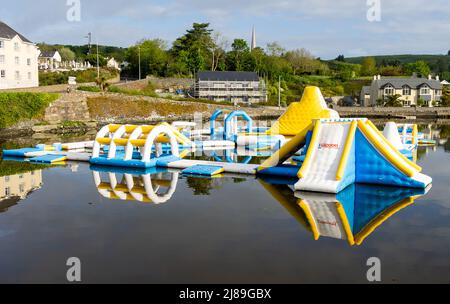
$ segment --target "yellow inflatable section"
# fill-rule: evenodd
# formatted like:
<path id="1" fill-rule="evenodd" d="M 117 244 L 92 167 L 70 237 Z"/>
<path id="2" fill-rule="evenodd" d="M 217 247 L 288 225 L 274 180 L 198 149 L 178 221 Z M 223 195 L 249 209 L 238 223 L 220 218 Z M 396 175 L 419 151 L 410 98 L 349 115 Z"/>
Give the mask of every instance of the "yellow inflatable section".
<path id="1" fill-rule="evenodd" d="M 291 103 L 286 111 L 272 127 L 268 132 L 268 134 L 274 135 L 295 136 L 310 126 L 313 119 L 339 118 L 339 114 L 335 111 L 328 108 L 319 88 L 317 87 L 310 86 L 305 88 L 303 95 L 300 102 Z"/>

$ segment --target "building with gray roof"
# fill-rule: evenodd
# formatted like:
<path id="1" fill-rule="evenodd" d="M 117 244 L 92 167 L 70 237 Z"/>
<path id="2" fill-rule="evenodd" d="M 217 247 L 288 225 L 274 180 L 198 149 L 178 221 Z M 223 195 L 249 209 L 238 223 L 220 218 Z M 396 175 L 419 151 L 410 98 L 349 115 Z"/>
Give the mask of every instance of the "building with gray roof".
<path id="1" fill-rule="evenodd" d="M 194 86 L 194 98 L 207 99 L 215 101 L 227 101 L 235 103 L 255 103 L 267 101 L 267 95 L 265 83 L 255 72 L 216 71 L 204 71 L 197 74 Z"/>
<path id="2" fill-rule="evenodd" d="M 434 79 L 430 76 L 426 78 L 411 77 L 407 78 L 393 78 L 383 77 L 379 76 L 375 76 L 370 86 L 363 87 L 361 94 L 361 106 L 376 106 L 379 100 L 384 100 L 389 96 L 398 95 L 404 106 L 414 106 L 423 105 L 431 107 L 440 101 L 442 94 L 442 85 L 438 76 Z"/>

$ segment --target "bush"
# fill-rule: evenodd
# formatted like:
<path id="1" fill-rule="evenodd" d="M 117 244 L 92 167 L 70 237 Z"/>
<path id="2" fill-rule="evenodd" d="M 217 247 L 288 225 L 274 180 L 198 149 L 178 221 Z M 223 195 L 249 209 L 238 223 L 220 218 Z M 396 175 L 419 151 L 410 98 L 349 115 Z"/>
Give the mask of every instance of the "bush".
<path id="1" fill-rule="evenodd" d="M 155 92 L 155 88 L 151 82 L 149 82 L 145 88 L 141 89 L 129 89 L 116 86 L 110 86 L 108 89 L 109 92 L 114 93 L 119 93 L 129 95 L 139 96 L 158 97 L 158 96 Z"/>
<path id="2" fill-rule="evenodd" d="M 101 92 L 101 89 L 97 86 L 79 86 L 77 89 L 77 90 L 91 92 Z"/>
<path id="3" fill-rule="evenodd" d="M 50 103 L 56 100 L 59 96 L 58 94 L 40 93 L 16 93 L 4 92 L 0 94 L 0 128 L 5 128 L 13 125 L 22 120 L 28 119 L 39 118 L 43 115 L 45 110 Z"/>
<path id="4" fill-rule="evenodd" d="M 93 68 L 88 70 L 80 71 L 56 72 L 39 72 L 39 85 L 42 86 L 62 84 L 68 84 L 68 76 L 76 77 L 77 83 L 86 83 L 95 82 L 97 78 L 97 69 Z M 114 69 L 104 69 L 104 68 L 100 70 L 100 77 L 108 80 L 113 78 L 118 75 L 118 71 Z"/>

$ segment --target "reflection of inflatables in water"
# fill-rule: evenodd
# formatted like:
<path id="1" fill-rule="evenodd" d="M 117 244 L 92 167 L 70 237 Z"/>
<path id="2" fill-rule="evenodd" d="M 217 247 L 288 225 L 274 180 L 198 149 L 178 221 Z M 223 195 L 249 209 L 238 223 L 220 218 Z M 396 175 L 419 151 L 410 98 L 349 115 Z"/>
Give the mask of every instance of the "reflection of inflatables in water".
<path id="1" fill-rule="evenodd" d="M 427 190 L 407 188 L 396 188 L 371 185 L 355 184 L 336 195 L 323 193 L 301 192 L 295 192 L 285 185 L 274 185 L 261 181 L 262 185 L 270 192 L 275 199 L 283 205 L 293 217 L 311 232 L 317 241 L 321 236 L 344 240 L 347 240 L 350 245 L 361 245 L 365 239 L 387 220 L 402 209 L 414 203 L 415 199 L 425 194 Z"/>
<path id="2" fill-rule="evenodd" d="M 112 168 L 91 167 L 95 184 L 100 194 L 106 198 L 110 199 L 125 200 L 132 200 L 147 203 L 161 204 L 169 201 L 175 192 L 179 176 L 178 172 L 170 173 L 164 170 L 154 170 L 156 169 L 141 171 L 117 170 L 113 173 Z M 106 174 L 108 176 L 107 181 L 101 177 Z M 170 179 L 164 178 L 164 175 L 170 175 Z M 165 189 L 164 193 L 160 189 Z"/>

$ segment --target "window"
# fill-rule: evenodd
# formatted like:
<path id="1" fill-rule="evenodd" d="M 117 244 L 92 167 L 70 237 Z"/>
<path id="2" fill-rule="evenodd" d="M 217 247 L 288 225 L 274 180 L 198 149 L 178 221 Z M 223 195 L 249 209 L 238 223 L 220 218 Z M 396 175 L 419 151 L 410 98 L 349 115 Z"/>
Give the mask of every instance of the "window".
<path id="1" fill-rule="evenodd" d="M 439 90 L 435 90 L 435 94 L 436 96 L 440 96 L 441 95 L 441 91 Z"/>
<path id="2" fill-rule="evenodd" d="M 21 173 L 19 176 L 19 179 L 23 179 L 24 177 L 23 173 L 22 175 Z"/>
<path id="3" fill-rule="evenodd" d="M 5 78 L 6 77 L 6 73 L 5 70 L 1 70 L 0 72 L 0 76 L 1 78 Z"/>
<path id="4" fill-rule="evenodd" d="M 19 186 L 19 189 L 20 193 L 24 193 L 25 191 L 25 186 L 22 182 Z"/>
<path id="5" fill-rule="evenodd" d="M 0 55 L 0 64 L 4 64 L 5 62 L 5 55 Z"/>
<path id="6" fill-rule="evenodd" d="M 420 91 L 420 95 L 430 95 L 430 88 L 426 85 L 425 85 L 421 87 Z"/>
<path id="7" fill-rule="evenodd" d="M 31 66 L 31 60 L 29 57 L 27 60 L 27 65 L 30 66 Z"/>
<path id="8" fill-rule="evenodd" d="M 10 180 L 10 176 L 5 176 L 5 182 L 9 182 Z"/>
<path id="9" fill-rule="evenodd" d="M 19 51 L 20 50 L 19 45 L 18 41 L 17 43 L 16 41 L 14 44 L 14 49 L 15 51 Z"/>
<path id="10" fill-rule="evenodd" d="M 387 85 L 384 89 L 384 94 L 389 96 L 394 95 L 395 91 L 394 87 L 391 85 Z"/>
<path id="11" fill-rule="evenodd" d="M 15 78 L 16 80 L 20 80 L 20 72 L 19 71 L 15 71 Z"/>
<path id="12" fill-rule="evenodd" d="M 15 64 L 18 65 L 20 64 L 20 59 L 17 55 L 15 58 Z"/>
<path id="13" fill-rule="evenodd" d="M 10 189 L 11 188 L 7 187 L 5 189 L 5 196 L 9 196 L 11 193 Z"/>
<path id="14" fill-rule="evenodd" d="M 4 48 L 4 41 L 2 40 L 0 40 L 0 48 Z"/>
<path id="15" fill-rule="evenodd" d="M 409 86 L 405 85 L 404 87 L 403 85 L 403 90 L 402 95 L 407 96 L 411 95 L 411 88 Z"/>
<path id="16" fill-rule="evenodd" d="M 32 78 L 32 73 L 30 72 L 28 72 L 28 80 L 31 80 Z"/>

